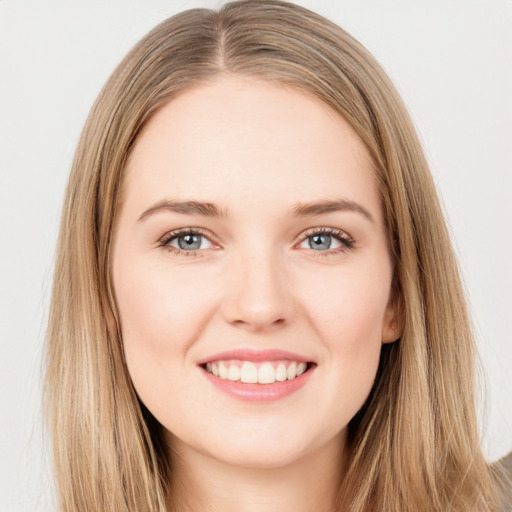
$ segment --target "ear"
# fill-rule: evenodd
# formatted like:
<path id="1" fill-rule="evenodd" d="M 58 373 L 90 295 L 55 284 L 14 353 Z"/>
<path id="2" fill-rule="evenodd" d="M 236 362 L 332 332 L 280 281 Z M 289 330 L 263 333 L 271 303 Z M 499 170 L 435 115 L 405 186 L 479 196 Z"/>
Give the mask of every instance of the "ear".
<path id="1" fill-rule="evenodd" d="M 119 333 L 118 325 L 114 315 L 111 308 L 109 307 L 104 308 L 106 309 L 105 313 L 104 313 L 107 326 L 107 327 L 112 334 L 114 334 L 114 332 L 117 336 Z"/>
<path id="2" fill-rule="evenodd" d="M 401 297 L 400 293 L 393 286 L 385 312 L 382 327 L 382 343 L 391 343 L 396 341 L 403 335 L 404 319 Z"/>
<path id="3" fill-rule="evenodd" d="M 103 306 L 103 313 L 107 328 L 111 335 L 119 339 L 120 337 L 120 328 L 118 315 L 117 308 L 114 295 L 114 290 L 112 282 L 112 277 L 108 280 L 107 285 Z"/>
<path id="4" fill-rule="evenodd" d="M 105 302 L 103 309 L 103 315 L 106 323 L 107 329 L 112 336 L 119 338 L 120 336 L 120 328 L 118 319 L 117 315 L 117 311 L 115 305 L 111 296 Z"/>

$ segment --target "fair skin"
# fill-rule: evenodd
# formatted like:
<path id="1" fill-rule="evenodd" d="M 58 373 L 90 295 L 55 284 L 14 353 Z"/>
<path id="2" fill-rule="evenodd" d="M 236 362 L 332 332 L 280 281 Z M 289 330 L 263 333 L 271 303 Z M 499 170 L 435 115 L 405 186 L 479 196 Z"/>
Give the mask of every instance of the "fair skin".
<path id="1" fill-rule="evenodd" d="M 346 122 L 330 108 L 304 92 L 263 81 L 224 75 L 208 83 L 186 90 L 161 109 L 144 128 L 129 159 L 113 247 L 113 282 L 129 372 L 139 397 L 165 429 L 174 476 L 171 486 L 175 510 L 257 512 L 331 510 L 344 465 L 346 426 L 367 398 L 375 377 L 382 343 L 394 342 L 399 335 L 391 293 L 392 274 L 378 189 L 368 151 Z M 235 383 L 236 392 L 221 386 L 228 381 L 207 371 L 206 364 L 242 366 L 246 358 L 259 369 L 267 359 L 278 375 L 280 363 L 288 370 L 295 358 L 308 363 L 304 374 L 279 383 Z M 175 204 L 189 201 L 215 204 L 222 215 L 211 215 L 213 208 Z M 234 350 L 246 351 L 223 362 L 218 354 Z M 307 208 L 303 205 L 329 201 L 329 208 Z M 275 391 L 302 382 L 287 392 Z M 253 397 L 243 399 L 244 389 Z"/>

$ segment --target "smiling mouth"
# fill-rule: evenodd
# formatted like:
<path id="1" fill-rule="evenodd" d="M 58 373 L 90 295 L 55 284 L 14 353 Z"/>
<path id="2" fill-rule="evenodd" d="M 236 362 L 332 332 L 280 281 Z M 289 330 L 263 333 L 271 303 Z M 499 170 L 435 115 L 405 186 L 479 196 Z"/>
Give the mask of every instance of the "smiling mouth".
<path id="1" fill-rule="evenodd" d="M 291 360 L 265 361 L 258 362 L 238 360 L 219 360 L 212 362 L 208 362 L 200 365 L 206 372 L 220 379 L 249 384 L 258 384 L 267 385 L 279 382 L 292 381 L 314 368 L 316 364 L 312 362 L 295 361 Z"/>

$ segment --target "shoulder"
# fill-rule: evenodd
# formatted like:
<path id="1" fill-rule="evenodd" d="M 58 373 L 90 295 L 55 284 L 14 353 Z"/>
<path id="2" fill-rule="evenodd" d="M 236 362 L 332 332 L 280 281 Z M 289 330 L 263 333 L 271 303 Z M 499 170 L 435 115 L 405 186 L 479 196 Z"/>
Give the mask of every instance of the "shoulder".
<path id="1" fill-rule="evenodd" d="M 512 452 L 511 452 L 498 461 L 498 463 L 507 473 L 511 478 L 512 476 Z"/>
<path id="2" fill-rule="evenodd" d="M 503 504 L 501 508 L 498 512 L 512 512 L 512 451 L 509 454 L 500 459 L 492 465 L 500 475 L 501 485 L 503 491 Z"/>

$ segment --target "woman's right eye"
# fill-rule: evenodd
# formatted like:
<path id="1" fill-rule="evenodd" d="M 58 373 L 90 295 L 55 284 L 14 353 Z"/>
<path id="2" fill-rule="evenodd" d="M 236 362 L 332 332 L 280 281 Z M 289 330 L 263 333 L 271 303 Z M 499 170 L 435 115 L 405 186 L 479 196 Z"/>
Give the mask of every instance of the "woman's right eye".
<path id="1" fill-rule="evenodd" d="M 159 243 L 159 245 L 168 249 L 173 253 L 188 256 L 195 255 L 197 251 L 213 248 L 213 244 L 209 238 L 200 232 L 193 230 L 188 230 L 184 231 L 180 230 L 166 234 Z"/>
<path id="2" fill-rule="evenodd" d="M 181 250 L 192 250 L 205 249 L 210 248 L 211 242 L 207 238 L 202 235 L 194 234 L 186 234 L 184 235 L 176 236 L 168 242 L 168 245 L 175 247 Z"/>

